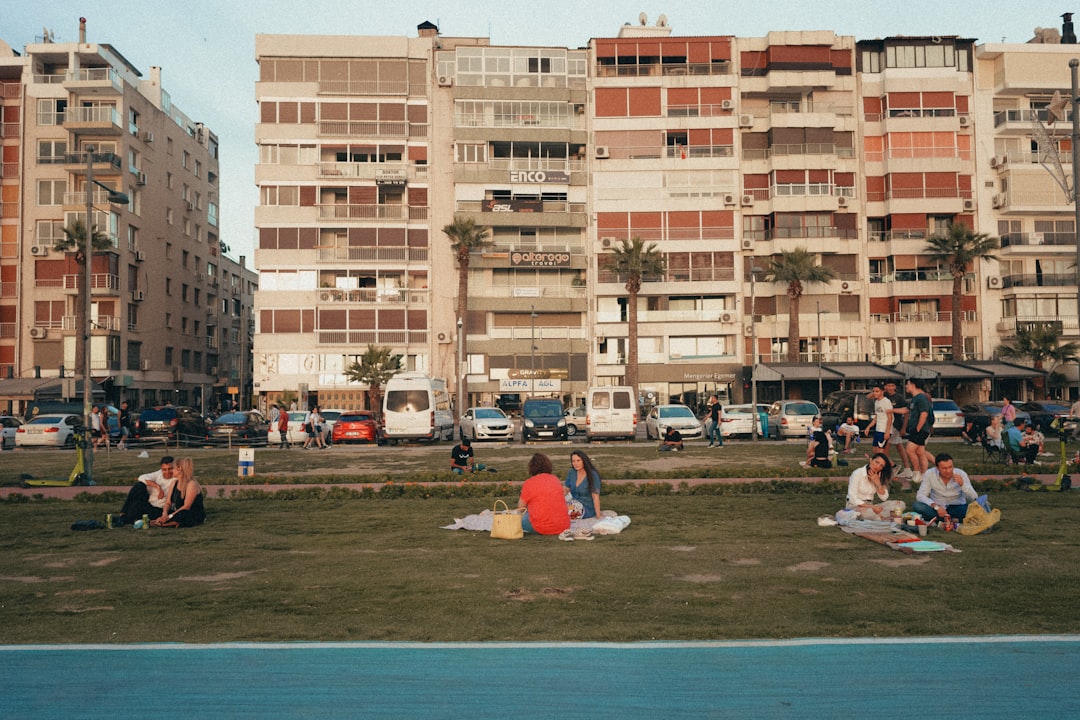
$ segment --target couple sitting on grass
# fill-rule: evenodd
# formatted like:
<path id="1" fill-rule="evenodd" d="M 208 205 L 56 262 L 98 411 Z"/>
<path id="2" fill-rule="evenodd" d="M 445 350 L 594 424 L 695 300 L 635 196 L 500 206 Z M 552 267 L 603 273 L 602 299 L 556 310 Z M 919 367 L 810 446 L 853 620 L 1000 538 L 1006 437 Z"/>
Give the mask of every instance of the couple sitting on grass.
<path id="1" fill-rule="evenodd" d="M 132 524 L 144 517 L 149 519 L 151 525 L 161 527 L 189 527 L 201 524 L 205 521 L 204 501 L 202 488 L 194 476 L 192 459 L 188 458 L 175 459 L 171 456 L 164 456 L 161 460 L 159 470 L 140 476 L 129 492 L 121 512 L 113 515 L 113 526 Z"/>
<path id="2" fill-rule="evenodd" d="M 546 535 L 558 535 L 570 529 L 571 517 L 594 518 L 600 516 L 600 477 L 590 458 L 582 451 L 576 450 L 571 453 L 571 467 L 562 483 L 553 473 L 553 466 L 549 457 L 541 453 L 535 453 L 529 461 L 528 470 L 529 477 L 523 484 L 517 508 L 523 510 L 522 523 L 524 532 Z"/>

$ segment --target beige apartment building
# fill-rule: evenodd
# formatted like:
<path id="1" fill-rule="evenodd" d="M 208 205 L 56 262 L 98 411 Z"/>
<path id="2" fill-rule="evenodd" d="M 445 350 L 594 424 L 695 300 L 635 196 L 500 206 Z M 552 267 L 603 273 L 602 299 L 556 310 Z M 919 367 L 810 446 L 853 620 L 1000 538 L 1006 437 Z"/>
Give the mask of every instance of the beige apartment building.
<path id="1" fill-rule="evenodd" d="M 1029 323 L 1058 322 L 1066 340 L 1078 338 L 1072 206 L 1039 161 L 1031 119 L 1042 116 L 1054 90 L 1067 91 L 1070 46 L 1047 44 L 978 45 L 975 39 L 934 36 L 861 40 L 824 31 L 776 31 L 763 37 L 679 36 L 665 21 L 623 25 L 613 37 L 591 39 L 583 49 L 490 45 L 486 38 L 447 38 L 425 22 L 414 38 L 259 36 L 258 210 L 255 389 L 270 401 L 283 391 L 307 390 L 326 406 L 363 407 L 363 388 L 347 382 L 343 370 L 371 344 L 390 346 L 412 368 L 447 378 L 452 389 L 467 374 L 471 404 L 492 404 L 500 393 L 543 394 L 577 404 L 588 385 L 624 383 L 628 315 L 637 312 L 640 392 L 644 401 L 698 403 L 715 391 L 726 402 L 748 401 L 750 368 L 756 366 L 762 400 L 809 397 L 887 376 L 922 375 L 963 400 L 1023 394 L 1031 371 L 993 360 L 996 347 Z M 1003 239 L 998 261 L 979 261 L 969 269 L 960 306 L 952 307 L 952 277 L 926 253 L 926 240 L 955 220 Z M 785 287 L 750 272 L 795 247 L 806 248 L 835 278 L 806 286 L 800 303 L 798 363 L 787 363 L 790 306 Z M 668 264 L 664 276 L 645 278 L 637 309 L 627 308 L 624 281 L 609 269 L 610 250 L 633 236 L 654 243 Z M 458 214 L 490 229 L 492 244 L 470 258 L 468 314 L 457 333 L 457 265 L 442 230 Z M 952 314 L 963 314 L 964 357 L 951 357 Z M 1069 133 L 1057 128 L 1054 155 L 1071 175 Z"/>
<path id="2" fill-rule="evenodd" d="M 151 67 L 145 75 L 111 45 L 87 41 L 84 23 L 78 43 L 56 43 L 44 36 L 16 51 L 0 42 L 3 171 L 0 183 L 0 399 L 11 412 L 49 386 L 47 380 L 83 375 L 75 362 L 77 301 L 83 274 L 73 252 L 57 252 L 55 244 L 76 221 L 85 222 L 89 203 L 93 207 L 93 228 L 108 238 L 110 248 L 93 256 L 89 347 L 92 377 L 113 404 L 127 399 L 135 409 L 170 402 L 211 410 L 250 386 L 251 307 L 256 281 L 254 271 L 229 257 L 219 230 L 220 213 L 218 139 L 210 129 L 180 112 L 163 86 L 161 68 Z M 110 190 L 125 193 L 129 201 L 125 206 L 109 202 Z"/>

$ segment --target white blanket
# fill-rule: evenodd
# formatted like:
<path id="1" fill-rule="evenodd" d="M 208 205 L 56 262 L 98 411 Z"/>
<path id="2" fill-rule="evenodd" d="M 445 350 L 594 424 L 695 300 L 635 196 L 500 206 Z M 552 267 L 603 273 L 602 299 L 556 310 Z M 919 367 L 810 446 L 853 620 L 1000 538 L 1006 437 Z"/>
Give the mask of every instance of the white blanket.
<path id="1" fill-rule="evenodd" d="M 612 511 L 602 511 L 601 517 L 585 519 L 575 519 L 571 521 L 571 531 L 591 530 L 593 534 L 598 535 L 618 534 L 631 523 L 631 519 L 625 515 L 618 515 Z M 455 518 L 454 523 L 441 528 L 453 530 L 460 529 L 491 532 L 493 511 L 487 508 L 479 514 L 474 514 L 461 518 Z"/>

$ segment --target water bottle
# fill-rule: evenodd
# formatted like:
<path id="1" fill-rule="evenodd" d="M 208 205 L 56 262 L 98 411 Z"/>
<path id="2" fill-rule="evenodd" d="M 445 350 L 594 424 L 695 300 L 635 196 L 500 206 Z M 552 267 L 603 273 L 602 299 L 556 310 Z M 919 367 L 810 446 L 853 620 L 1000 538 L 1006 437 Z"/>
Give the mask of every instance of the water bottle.
<path id="1" fill-rule="evenodd" d="M 149 522 L 150 522 L 147 514 L 142 515 L 142 527 L 145 529 L 149 527 Z"/>

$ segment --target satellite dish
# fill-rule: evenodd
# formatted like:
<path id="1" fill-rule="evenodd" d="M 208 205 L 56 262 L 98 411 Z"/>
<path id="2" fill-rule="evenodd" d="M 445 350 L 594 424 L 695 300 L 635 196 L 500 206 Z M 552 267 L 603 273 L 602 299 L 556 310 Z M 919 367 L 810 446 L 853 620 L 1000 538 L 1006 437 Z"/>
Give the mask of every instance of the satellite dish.
<path id="1" fill-rule="evenodd" d="M 668 24 L 667 19 L 665 14 L 660 14 L 657 21 L 656 26 L 659 27 L 667 27 Z"/>
<path id="2" fill-rule="evenodd" d="M 647 24 L 647 16 L 645 12 L 641 12 L 639 15 L 639 23 L 643 26 Z"/>

